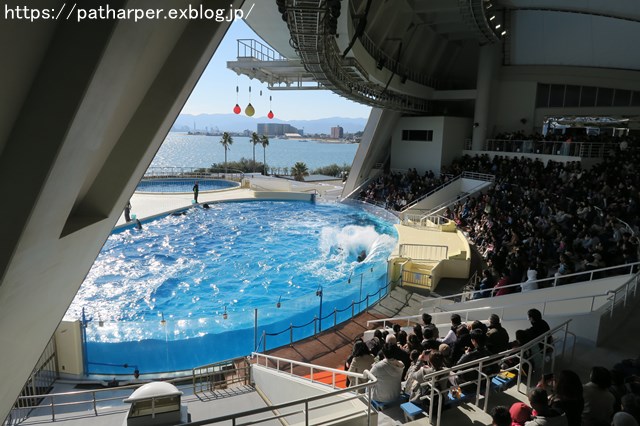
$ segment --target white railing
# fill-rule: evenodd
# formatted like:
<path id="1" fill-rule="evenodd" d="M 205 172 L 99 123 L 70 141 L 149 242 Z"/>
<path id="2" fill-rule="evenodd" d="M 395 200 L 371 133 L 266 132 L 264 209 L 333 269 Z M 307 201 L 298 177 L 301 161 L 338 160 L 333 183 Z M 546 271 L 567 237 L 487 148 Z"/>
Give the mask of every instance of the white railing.
<path id="1" fill-rule="evenodd" d="M 569 274 L 551 277 L 534 281 L 538 285 L 538 289 L 553 287 L 564 284 L 571 281 L 580 282 L 589 282 L 595 279 L 600 279 L 613 276 L 628 275 L 634 274 L 640 267 L 640 261 L 635 263 L 612 266 L 589 271 L 585 271 Z M 463 302 L 474 298 L 477 294 L 479 299 L 482 293 L 493 292 L 492 288 L 487 290 L 479 290 L 467 291 L 430 300 L 430 301 L 441 300 L 439 299 L 459 302 Z M 515 283 L 498 288 L 501 289 L 511 289 L 512 293 L 518 290 L 518 288 L 522 283 Z"/>
<path id="2" fill-rule="evenodd" d="M 620 305 L 626 308 L 629 298 L 637 296 L 637 288 L 640 281 L 640 272 L 637 272 L 623 284 L 615 290 L 589 295 L 555 299 L 549 299 L 542 301 L 533 301 L 497 306 L 486 306 L 475 308 L 447 309 L 458 305 L 448 298 L 456 296 L 446 296 L 429 300 L 436 303 L 428 308 L 433 309 L 432 315 L 435 319 L 434 323 L 439 327 L 447 327 L 447 322 L 437 323 L 439 315 L 448 320 L 448 316 L 457 312 L 466 323 L 470 317 L 475 318 L 477 313 L 498 313 L 503 321 L 515 320 L 525 318 L 520 314 L 527 311 L 518 309 L 526 306 L 538 308 L 542 314 L 556 314 L 549 308 L 554 304 L 561 304 L 568 301 L 585 301 L 584 305 L 573 304 L 573 306 L 584 306 L 584 309 L 575 309 L 570 314 L 586 314 L 596 312 L 604 308 L 604 312 L 613 317 L 615 308 Z M 386 329 L 388 323 L 406 322 L 406 326 L 421 322 L 421 314 L 408 316 L 374 319 L 367 322 L 368 327 L 375 325 L 379 325 Z M 505 312 L 514 310 L 518 313 L 513 317 L 506 317 Z M 591 272 L 599 272 L 617 268 L 612 267 Z M 624 265 L 632 268 L 640 263 L 629 265 Z M 559 313 L 567 314 L 566 310 Z M 442 301 L 449 302 L 443 305 Z"/>
<path id="3" fill-rule="evenodd" d="M 435 214 L 405 214 L 403 222 L 404 225 L 416 228 L 420 228 L 438 230 L 442 230 L 443 226 L 448 224 L 451 220 L 441 215 Z"/>
<path id="4" fill-rule="evenodd" d="M 333 379 L 330 386 L 334 390 L 324 394 L 300 399 L 234 414 L 193 422 L 188 424 L 196 426 L 213 424 L 231 421 L 232 425 L 239 426 L 274 420 L 286 422 L 286 417 L 304 415 L 304 426 L 310 426 L 313 411 L 323 409 L 356 399 L 364 402 L 367 407 L 366 425 L 373 426 L 371 417 L 373 412 L 371 405 L 371 388 L 376 385 L 377 379 L 367 370 L 360 374 L 282 358 L 253 352 L 252 356 L 256 365 L 272 370 L 276 370 L 281 374 L 285 374 L 298 379 L 326 385 L 326 383 L 315 380 L 314 376 L 321 372 L 332 374 Z M 349 377 L 357 383 L 364 382 L 342 390 L 336 386 L 336 379 L 338 375 Z M 246 418 L 257 414 L 267 415 L 258 421 L 252 421 Z M 298 374 L 302 370 L 307 375 L 294 374 L 294 369 Z M 343 395 L 340 399 L 335 400 L 334 396 Z"/>
<path id="5" fill-rule="evenodd" d="M 484 151 L 519 153 L 539 154 L 569 156 L 587 158 L 603 158 L 617 145 L 610 143 L 576 142 L 557 141 L 517 140 L 487 139 L 484 144 Z"/>
<path id="6" fill-rule="evenodd" d="M 190 178 L 202 178 L 223 177 L 237 179 L 241 179 L 244 177 L 244 173 L 240 170 L 219 168 L 213 169 L 208 168 L 186 167 L 170 167 L 149 167 L 145 172 L 143 179 L 181 178 L 185 177 Z"/>
<path id="7" fill-rule="evenodd" d="M 448 246 L 438 245 L 429 245 L 407 244 L 401 244 L 399 248 L 399 257 L 408 258 L 419 261 L 439 261 L 448 258 Z"/>
<path id="8" fill-rule="evenodd" d="M 448 186 L 454 182 L 460 180 L 462 176 L 462 174 L 448 180 L 437 187 L 428 192 L 405 206 L 405 208 L 401 210 L 402 215 L 409 210 L 414 206 L 423 200 L 440 190 Z"/>

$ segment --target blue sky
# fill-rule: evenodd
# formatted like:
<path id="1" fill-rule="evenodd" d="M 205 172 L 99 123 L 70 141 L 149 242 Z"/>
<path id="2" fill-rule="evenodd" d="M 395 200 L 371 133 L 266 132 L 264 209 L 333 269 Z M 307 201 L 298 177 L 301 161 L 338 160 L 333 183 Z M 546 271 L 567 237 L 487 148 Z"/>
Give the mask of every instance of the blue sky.
<path id="1" fill-rule="evenodd" d="M 333 117 L 368 118 L 370 107 L 347 100 L 327 90 L 319 91 L 269 91 L 266 85 L 245 76 L 238 76 L 232 71 L 226 68 L 226 62 L 236 59 L 237 49 L 236 40 L 244 38 L 260 39 L 242 20 L 237 20 L 231 26 L 184 107 L 181 113 L 190 114 L 206 114 L 231 113 L 236 101 L 236 85 L 239 86 L 239 103 L 244 111 L 249 99 L 249 84 L 252 88 L 251 101 L 256 110 L 255 117 L 265 117 L 269 110 L 269 96 L 272 95 L 272 108 L 276 117 L 283 120 L 301 120 Z M 262 89 L 262 97 L 258 96 Z"/>

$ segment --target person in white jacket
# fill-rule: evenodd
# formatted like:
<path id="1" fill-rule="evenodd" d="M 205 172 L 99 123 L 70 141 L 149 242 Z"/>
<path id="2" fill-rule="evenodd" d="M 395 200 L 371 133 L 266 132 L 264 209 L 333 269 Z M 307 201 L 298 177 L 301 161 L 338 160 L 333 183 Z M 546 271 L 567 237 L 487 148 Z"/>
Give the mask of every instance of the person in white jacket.
<path id="1" fill-rule="evenodd" d="M 521 283 L 521 290 L 522 292 L 526 292 L 539 289 L 538 288 L 537 277 L 537 271 L 534 269 L 528 269 L 527 272 L 527 281 L 523 283 Z"/>
<path id="2" fill-rule="evenodd" d="M 372 399 L 379 402 L 386 403 L 392 402 L 399 399 L 401 392 L 401 385 L 402 375 L 404 368 L 402 361 L 390 357 L 393 355 L 390 344 L 385 343 L 382 349 L 382 352 L 385 358 L 373 365 L 370 371 L 372 375 L 376 377 L 377 383 L 372 390 Z"/>

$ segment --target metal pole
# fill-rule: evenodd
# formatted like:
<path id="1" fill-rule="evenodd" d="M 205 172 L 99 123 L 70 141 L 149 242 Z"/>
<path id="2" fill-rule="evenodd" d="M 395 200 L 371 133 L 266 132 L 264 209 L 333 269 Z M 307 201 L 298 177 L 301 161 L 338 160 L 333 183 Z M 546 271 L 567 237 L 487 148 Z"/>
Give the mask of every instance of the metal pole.
<path id="1" fill-rule="evenodd" d="M 254 309 L 254 351 L 257 351 L 258 327 L 258 308 Z"/>

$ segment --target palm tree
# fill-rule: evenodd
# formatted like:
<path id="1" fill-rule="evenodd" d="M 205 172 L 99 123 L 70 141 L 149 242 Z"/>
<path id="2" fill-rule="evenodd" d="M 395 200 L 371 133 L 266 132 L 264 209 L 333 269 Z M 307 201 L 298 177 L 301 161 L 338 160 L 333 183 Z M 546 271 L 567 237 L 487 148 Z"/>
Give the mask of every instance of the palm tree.
<path id="1" fill-rule="evenodd" d="M 302 162 L 296 162 L 292 169 L 291 170 L 291 174 L 297 182 L 298 181 L 304 181 L 304 176 L 308 176 L 309 174 L 308 169 L 306 164 Z"/>
<path id="2" fill-rule="evenodd" d="M 251 140 L 250 141 L 253 145 L 253 172 L 255 172 L 256 159 L 255 158 L 255 148 L 257 144 L 261 143 L 259 135 L 255 132 L 253 132 L 251 136 Z"/>
<path id="3" fill-rule="evenodd" d="M 233 144 L 233 139 L 231 135 L 227 132 L 224 132 L 220 141 L 220 143 L 224 146 L 225 152 L 225 176 L 227 173 L 227 152 L 229 148 L 229 146 Z"/>
<path id="4" fill-rule="evenodd" d="M 263 175 L 267 176 L 266 169 L 266 148 L 269 144 L 269 140 L 267 136 L 263 134 L 260 139 L 260 141 L 263 147 Z"/>

